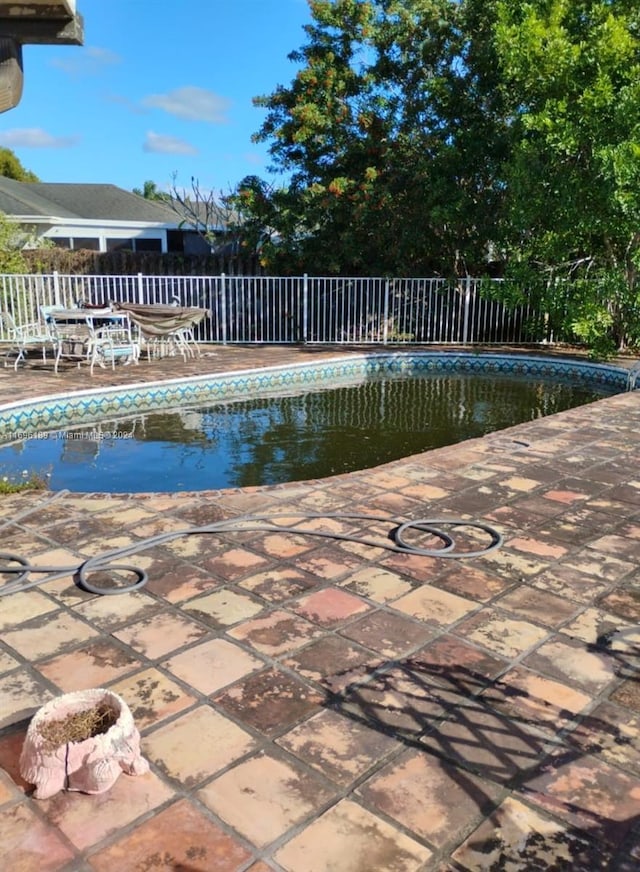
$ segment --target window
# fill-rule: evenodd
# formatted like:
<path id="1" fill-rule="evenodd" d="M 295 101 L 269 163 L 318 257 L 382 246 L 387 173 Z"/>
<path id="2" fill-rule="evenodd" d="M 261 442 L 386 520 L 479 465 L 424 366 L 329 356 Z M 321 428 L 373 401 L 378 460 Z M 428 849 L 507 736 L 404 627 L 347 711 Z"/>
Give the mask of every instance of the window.
<path id="1" fill-rule="evenodd" d="M 72 240 L 68 237 L 45 237 L 52 242 L 55 247 L 66 249 L 71 249 L 72 245 Z"/>
<path id="2" fill-rule="evenodd" d="M 158 238 L 136 238 L 134 241 L 135 247 L 135 251 L 140 252 L 149 251 L 158 252 L 162 252 L 162 240 Z"/>
<path id="3" fill-rule="evenodd" d="M 134 250 L 134 240 L 129 238 L 106 238 L 106 249 L 108 252 L 121 251 L 125 250 L 132 251 Z"/>
<path id="4" fill-rule="evenodd" d="M 72 240 L 74 250 L 78 250 L 81 249 L 99 251 L 100 249 L 100 242 L 99 238 L 92 238 L 74 237 Z"/>

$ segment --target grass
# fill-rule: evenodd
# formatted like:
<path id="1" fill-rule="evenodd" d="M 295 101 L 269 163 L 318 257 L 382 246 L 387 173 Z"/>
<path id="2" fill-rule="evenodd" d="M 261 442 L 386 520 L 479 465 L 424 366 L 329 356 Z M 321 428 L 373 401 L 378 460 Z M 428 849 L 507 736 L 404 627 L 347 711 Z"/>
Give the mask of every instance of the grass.
<path id="1" fill-rule="evenodd" d="M 49 486 L 46 475 L 38 472 L 26 470 L 19 474 L 2 475 L 0 470 L 0 495 L 4 495 L 17 493 L 25 491 L 36 490 L 38 491 L 47 490 Z"/>

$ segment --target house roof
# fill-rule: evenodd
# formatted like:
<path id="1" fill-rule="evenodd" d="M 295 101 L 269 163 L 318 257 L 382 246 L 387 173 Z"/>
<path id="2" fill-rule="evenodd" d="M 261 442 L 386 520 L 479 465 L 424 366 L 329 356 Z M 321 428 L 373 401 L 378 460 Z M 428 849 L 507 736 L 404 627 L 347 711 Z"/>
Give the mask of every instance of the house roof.
<path id="1" fill-rule="evenodd" d="M 45 218 L 79 219 L 103 221 L 133 221 L 177 225 L 178 221 L 173 210 L 160 202 L 147 199 L 110 184 L 52 183 L 20 182 L 0 176 L 0 211 L 14 218 L 41 216 Z"/>

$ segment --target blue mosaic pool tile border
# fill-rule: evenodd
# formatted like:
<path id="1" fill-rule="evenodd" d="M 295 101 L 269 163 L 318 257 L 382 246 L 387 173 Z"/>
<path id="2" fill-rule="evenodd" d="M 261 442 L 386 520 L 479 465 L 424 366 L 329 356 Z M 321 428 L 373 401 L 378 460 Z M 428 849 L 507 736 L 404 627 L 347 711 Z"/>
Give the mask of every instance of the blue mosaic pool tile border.
<path id="1" fill-rule="evenodd" d="M 519 355 L 427 352 L 396 352 L 357 355 L 327 360 L 320 363 L 308 362 L 258 369 L 250 369 L 160 382 L 139 384 L 35 398 L 0 406 L 0 441 L 11 441 L 38 430 L 66 428 L 116 416 L 126 416 L 181 406 L 233 400 L 288 391 L 298 392 L 318 384 L 334 385 L 361 380 L 374 375 L 437 372 L 453 373 L 457 372 L 510 374 L 567 380 L 586 385 L 605 385 L 621 392 L 628 389 L 629 377 L 626 369 L 612 365 Z"/>

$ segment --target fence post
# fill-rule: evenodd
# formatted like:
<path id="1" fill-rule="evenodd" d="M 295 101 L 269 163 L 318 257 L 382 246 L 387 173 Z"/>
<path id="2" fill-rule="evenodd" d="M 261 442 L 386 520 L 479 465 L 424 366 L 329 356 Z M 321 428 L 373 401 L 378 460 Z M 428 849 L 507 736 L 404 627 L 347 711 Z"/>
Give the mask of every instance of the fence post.
<path id="1" fill-rule="evenodd" d="M 468 344 L 469 322 L 471 294 L 471 279 L 467 276 L 465 280 L 464 314 L 463 317 L 463 327 L 462 344 Z"/>
<path id="2" fill-rule="evenodd" d="M 144 304 L 145 302 L 144 295 L 144 291 L 143 274 L 139 272 L 137 275 L 137 284 L 138 304 Z"/>
<path id="3" fill-rule="evenodd" d="M 59 274 L 57 270 L 54 270 L 53 275 L 54 302 L 54 306 L 61 306 L 60 295 L 60 291 Z"/>
<path id="4" fill-rule="evenodd" d="M 388 330 L 389 308 L 389 301 L 390 283 L 388 277 L 385 281 L 384 306 L 383 323 L 383 330 L 382 341 L 385 346 L 388 341 Z"/>
<path id="5" fill-rule="evenodd" d="M 227 344 L 227 317 L 226 294 L 226 280 L 225 273 L 220 273 L 220 323 L 222 343 Z"/>
<path id="6" fill-rule="evenodd" d="M 301 339 L 302 343 L 306 343 L 308 335 L 308 274 L 303 274 L 302 295 L 302 334 Z"/>

